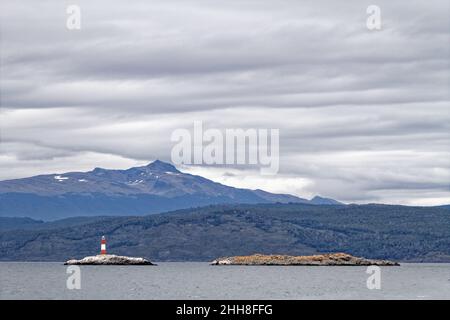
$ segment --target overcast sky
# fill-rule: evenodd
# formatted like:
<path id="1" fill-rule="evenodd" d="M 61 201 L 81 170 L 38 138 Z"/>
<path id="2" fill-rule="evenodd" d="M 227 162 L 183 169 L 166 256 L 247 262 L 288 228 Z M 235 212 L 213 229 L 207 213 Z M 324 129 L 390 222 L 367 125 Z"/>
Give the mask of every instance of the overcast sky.
<path id="1" fill-rule="evenodd" d="M 261 176 L 255 167 L 210 167 L 188 166 L 181 169 L 233 186 L 289 193 L 308 198 L 317 194 L 349 202 L 378 202 L 423 205 L 450 203 L 450 104 L 449 59 L 450 14 L 447 1 L 283 1 L 277 0 L 229 1 L 109 1 L 87 0 L 59 1 L 2 1 L 0 5 L 1 39 L 0 179 L 10 179 L 45 173 L 91 170 L 95 167 L 122 168 L 145 164 L 155 159 L 170 161 L 171 133 L 178 128 L 192 129 L 194 120 L 202 120 L 206 128 L 280 128 L 280 172 L 274 176 Z M 371 3 L 381 7 L 382 30 L 372 32 L 366 28 L 367 8 Z M 81 7 L 81 30 L 68 30 L 66 8 L 71 3 Z"/>

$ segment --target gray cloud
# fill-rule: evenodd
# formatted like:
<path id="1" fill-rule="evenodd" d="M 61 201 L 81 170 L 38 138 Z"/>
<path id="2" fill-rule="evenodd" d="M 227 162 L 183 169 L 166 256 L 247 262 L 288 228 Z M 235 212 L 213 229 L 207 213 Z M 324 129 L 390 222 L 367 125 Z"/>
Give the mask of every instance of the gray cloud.
<path id="1" fill-rule="evenodd" d="M 449 202 L 450 161 L 449 22 L 447 0 L 428 3 L 417 1 L 379 1 L 382 17 L 382 31 L 369 31 L 365 26 L 369 1 L 347 1 L 343 4 L 330 1 L 229 1 L 222 3 L 207 1 L 135 1 L 132 5 L 122 2 L 78 0 L 82 14 L 82 30 L 69 32 L 65 27 L 66 6 L 73 2 L 31 1 L 1 3 L 1 111 L 0 178 L 12 178 L 51 171 L 78 170 L 99 166 L 124 167 L 159 158 L 170 161 L 170 133 L 177 128 L 192 128 L 193 121 L 202 120 L 208 128 L 280 128 L 281 142 L 280 176 L 261 179 L 252 168 L 184 168 L 236 186 L 260 188 L 268 181 L 266 189 L 281 192 L 293 192 L 302 196 L 319 194 L 353 202 L 381 201 L 410 204 L 433 204 Z"/>

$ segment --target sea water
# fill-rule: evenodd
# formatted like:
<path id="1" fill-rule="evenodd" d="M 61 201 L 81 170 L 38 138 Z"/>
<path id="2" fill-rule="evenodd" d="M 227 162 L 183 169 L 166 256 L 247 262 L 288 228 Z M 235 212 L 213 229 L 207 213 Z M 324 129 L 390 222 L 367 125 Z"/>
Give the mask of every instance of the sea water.
<path id="1" fill-rule="evenodd" d="M 156 266 L 80 266 L 79 290 L 67 284 L 68 278 L 74 275 L 67 272 L 67 267 L 62 263 L 0 262 L 0 299 L 450 299 L 450 264 L 403 264 L 399 267 L 380 267 L 380 289 L 368 289 L 367 280 L 371 275 L 366 273 L 367 267 L 322 266 L 318 267 L 298 266 L 211 266 L 204 262 L 172 262 L 160 263 Z"/>

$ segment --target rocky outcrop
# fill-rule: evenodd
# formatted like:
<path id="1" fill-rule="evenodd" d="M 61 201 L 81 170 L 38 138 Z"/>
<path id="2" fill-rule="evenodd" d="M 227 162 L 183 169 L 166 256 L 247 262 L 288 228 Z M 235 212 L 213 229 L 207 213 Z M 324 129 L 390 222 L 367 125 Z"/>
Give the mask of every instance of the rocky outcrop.
<path id="1" fill-rule="evenodd" d="M 311 266 L 367 266 L 371 265 L 384 266 L 398 266 L 399 264 L 395 262 L 384 260 L 374 260 L 357 257 L 344 253 L 334 253 L 328 254 L 306 256 L 271 255 L 256 254 L 248 256 L 239 256 L 219 258 L 210 263 L 213 265 L 279 265 L 283 266 L 288 265 Z"/>
<path id="2" fill-rule="evenodd" d="M 80 260 L 72 259 L 74 260 L 69 260 L 64 263 L 66 265 L 155 265 L 147 260 L 143 258 L 137 257 L 129 257 L 105 254 L 103 255 L 89 256 L 84 258 Z"/>

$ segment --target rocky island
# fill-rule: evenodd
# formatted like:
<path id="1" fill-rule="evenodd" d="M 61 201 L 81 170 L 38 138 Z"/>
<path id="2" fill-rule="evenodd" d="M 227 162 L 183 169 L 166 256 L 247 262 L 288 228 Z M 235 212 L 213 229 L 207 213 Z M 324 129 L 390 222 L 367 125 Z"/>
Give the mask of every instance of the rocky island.
<path id="1" fill-rule="evenodd" d="M 138 257 L 134 257 L 120 256 L 108 254 L 102 254 L 94 256 L 89 256 L 79 260 L 74 259 L 66 261 L 64 264 L 67 265 L 156 265 L 151 262 L 143 258 Z"/>
<path id="2" fill-rule="evenodd" d="M 386 260 L 374 260 L 357 257 L 344 253 L 332 253 L 330 254 L 326 254 L 306 256 L 273 255 L 268 255 L 256 254 L 248 256 L 239 256 L 219 258 L 211 262 L 211 265 L 262 265 L 285 266 L 292 266 L 296 265 L 301 266 L 367 266 L 371 265 L 384 266 L 398 266 L 398 263 Z"/>

